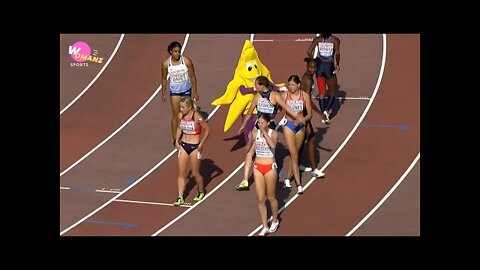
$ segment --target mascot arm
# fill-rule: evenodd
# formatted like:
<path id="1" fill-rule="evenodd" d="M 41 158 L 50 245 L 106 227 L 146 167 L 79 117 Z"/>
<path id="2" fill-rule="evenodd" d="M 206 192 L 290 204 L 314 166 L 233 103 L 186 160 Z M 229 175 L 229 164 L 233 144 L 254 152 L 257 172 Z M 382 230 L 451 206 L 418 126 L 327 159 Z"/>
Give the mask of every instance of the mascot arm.
<path id="1" fill-rule="evenodd" d="M 244 95 L 248 94 L 252 94 L 256 92 L 255 91 L 254 87 L 245 87 L 244 85 L 240 85 L 239 88 L 240 92 Z M 272 82 L 270 82 L 270 84 L 272 88 L 272 90 L 277 91 L 275 92 L 279 92 L 281 91 L 280 87 Z M 283 82 L 280 86 L 284 86 Z"/>
<path id="2" fill-rule="evenodd" d="M 254 87 L 245 87 L 244 85 L 240 85 L 239 88 L 240 92 L 244 95 L 248 94 L 252 94 L 255 93 Z"/>
<path id="3" fill-rule="evenodd" d="M 274 91 L 279 92 L 280 92 L 280 88 L 275 84 L 272 82 L 270 82 L 270 85 Z"/>

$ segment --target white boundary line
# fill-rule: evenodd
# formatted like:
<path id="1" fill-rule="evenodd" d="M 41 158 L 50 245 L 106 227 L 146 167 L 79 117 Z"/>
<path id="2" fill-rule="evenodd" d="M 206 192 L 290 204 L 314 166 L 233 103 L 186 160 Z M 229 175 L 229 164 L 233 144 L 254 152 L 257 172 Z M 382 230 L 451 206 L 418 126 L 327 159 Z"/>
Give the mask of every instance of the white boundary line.
<path id="1" fill-rule="evenodd" d="M 155 232 L 152 236 L 156 236 L 166 229 L 172 225 L 181 218 L 191 211 L 196 207 L 202 203 L 217 190 L 221 187 L 231 178 L 244 166 L 244 162 L 242 162 L 233 172 L 218 185 L 210 192 L 205 195 L 204 199 L 200 201 L 195 204 L 190 208 L 182 213 L 174 219 Z"/>
<path id="2" fill-rule="evenodd" d="M 313 38 L 299 38 L 293 39 L 293 38 L 291 39 L 255 39 L 252 41 L 259 42 L 312 42 L 313 40 Z"/>
<path id="3" fill-rule="evenodd" d="M 386 60 L 387 42 L 386 38 L 386 34 L 383 34 L 383 47 L 381 68 L 379 74 L 375 88 L 371 98 L 366 107 L 364 111 L 355 125 L 349 134 L 335 152 L 320 170 L 324 171 L 326 167 L 330 164 L 344 147 L 353 135 L 365 117 L 371 106 L 376 96 L 380 86 L 383 76 Z M 284 210 L 300 195 L 296 194 L 279 210 L 279 214 Z M 304 187 L 304 191 L 312 184 L 316 177 L 312 177 L 307 183 Z M 264 226 L 260 225 L 252 231 L 248 236 L 252 236 Z"/>
<path id="4" fill-rule="evenodd" d="M 133 183 L 128 186 L 128 187 L 105 203 L 87 215 L 64 230 L 60 232 L 60 235 L 62 235 L 75 227 L 79 224 L 93 215 L 108 205 L 122 195 L 135 186 L 139 183 L 154 171 L 162 164 L 171 156 L 177 151 L 176 147 L 174 150 L 160 161 L 153 167 L 148 171 L 141 177 Z M 217 105 L 212 111 L 207 118 L 207 121 L 210 120 L 220 107 L 220 105 Z M 194 205 L 192 208 L 193 208 L 197 205 L 203 201 L 203 200 Z M 189 36 L 189 34 L 188 33 L 186 39 L 187 40 Z M 210 195 L 208 194 L 207 194 L 204 199 Z"/>
<path id="5" fill-rule="evenodd" d="M 154 205 L 165 206 L 169 206 L 174 207 L 172 203 L 167 203 L 151 202 L 143 201 L 131 200 L 117 199 L 114 201 L 119 202 L 132 203 L 141 204 Z M 185 207 L 189 208 L 192 207 L 191 205 L 186 203 L 187 204 L 181 205 L 179 206 L 181 207 Z M 177 207 L 176 205 L 175 207 Z"/>
<path id="6" fill-rule="evenodd" d="M 121 191 L 110 190 L 104 189 L 97 189 L 93 190 L 94 192 L 107 193 L 120 193 Z M 64 187 L 60 186 L 60 190 L 70 190 L 73 188 L 71 187 Z M 85 187 L 84 189 L 88 189 L 87 190 L 90 188 Z M 80 188 L 82 188 L 81 186 Z"/>
<path id="7" fill-rule="evenodd" d="M 157 89 L 147 101 L 147 102 L 142 105 L 133 115 L 116 130 L 101 142 L 82 157 L 75 162 L 67 168 L 62 172 L 60 173 L 60 177 L 62 176 L 93 153 L 95 151 L 102 146 L 107 142 L 133 120 L 155 97 L 159 92 L 161 90 L 162 86 L 160 85 Z"/>
<path id="8" fill-rule="evenodd" d="M 420 157 L 420 151 L 404 173 L 399 179 L 396 183 L 389 191 L 365 217 L 353 228 L 346 234 L 346 236 L 350 236 L 374 213 L 388 198 L 397 188 L 403 181 L 405 178 L 413 168 L 419 159 Z"/>
<path id="9" fill-rule="evenodd" d="M 116 53 L 122 42 L 125 34 L 122 34 L 119 39 L 115 48 L 111 55 L 105 64 L 94 78 L 84 89 L 79 95 L 66 106 L 60 112 L 60 116 L 64 112 L 76 102 L 96 81 L 104 71 L 116 54 Z"/>
<path id="10" fill-rule="evenodd" d="M 104 144 L 108 141 L 119 132 L 135 118 L 139 113 L 143 111 L 143 110 L 154 98 L 159 92 L 162 88 L 162 87 L 161 83 L 159 86 L 149 99 L 125 122 L 116 130 L 100 143 L 92 149 L 82 157 L 71 165 L 66 169 L 62 172 L 60 173 L 60 177 L 62 176 L 69 171 L 79 163 L 85 159 Z M 187 41 L 188 43 L 189 34 L 186 34 L 186 36 L 182 47 L 181 54 L 183 54 L 183 52 L 186 47 Z"/>
<path id="11" fill-rule="evenodd" d="M 62 235 L 75 227 L 79 224 L 93 215 L 105 207 L 108 206 L 111 202 L 116 201 L 118 197 L 119 197 L 125 193 L 139 183 L 154 171 L 162 164 L 171 156 L 177 151 L 176 147 L 174 150 L 160 161 L 153 167 L 148 171 L 141 177 L 133 183 L 131 184 L 125 189 L 116 195 L 108 201 L 78 221 L 67 228 L 61 232 L 60 231 L 60 235 Z M 209 115 L 207 119 L 207 121 L 214 115 L 220 106 L 219 104 Z M 208 194 L 207 194 L 204 199 L 210 195 Z M 194 204 L 197 205 L 202 202 Z"/>
<path id="12" fill-rule="evenodd" d="M 196 207 L 202 203 L 217 190 L 222 186 L 231 178 L 244 166 L 244 162 L 243 162 L 228 176 L 218 185 L 204 197 L 204 199 L 199 202 L 198 202 L 192 207 L 185 211 L 158 230 L 154 233 L 153 232 L 152 236 L 156 236 L 168 228 L 181 218 L 191 211 Z M 253 45 L 254 36 L 253 32 L 250 36 L 250 40 Z"/>
<path id="13" fill-rule="evenodd" d="M 112 193 L 116 194 L 120 193 L 120 191 L 106 190 L 97 190 L 99 189 L 95 190 L 95 192 L 106 193 Z"/>

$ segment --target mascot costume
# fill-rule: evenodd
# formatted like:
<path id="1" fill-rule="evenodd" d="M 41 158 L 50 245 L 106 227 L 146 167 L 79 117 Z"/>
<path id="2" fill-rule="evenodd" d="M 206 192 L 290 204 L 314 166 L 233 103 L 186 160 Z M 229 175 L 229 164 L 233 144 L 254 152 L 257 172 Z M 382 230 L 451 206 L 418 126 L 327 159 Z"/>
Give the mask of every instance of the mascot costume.
<path id="1" fill-rule="evenodd" d="M 211 104 L 215 106 L 220 105 L 230 105 L 224 126 L 224 132 L 228 131 L 241 114 L 243 122 L 243 116 L 247 114 L 256 92 L 254 88 L 255 84 L 255 79 L 259 76 L 264 76 L 268 78 L 272 85 L 275 91 L 285 90 L 284 83 L 276 85 L 272 83 L 272 81 L 269 70 L 262 63 L 259 58 L 255 49 L 250 41 L 246 39 L 233 78 L 229 83 L 225 92 L 224 95 L 214 100 Z M 245 124 L 244 133 L 245 142 L 248 142 L 248 135 L 253 129 L 257 117 L 250 117 L 248 122 Z M 256 108 L 253 113 L 253 115 L 257 113 Z"/>

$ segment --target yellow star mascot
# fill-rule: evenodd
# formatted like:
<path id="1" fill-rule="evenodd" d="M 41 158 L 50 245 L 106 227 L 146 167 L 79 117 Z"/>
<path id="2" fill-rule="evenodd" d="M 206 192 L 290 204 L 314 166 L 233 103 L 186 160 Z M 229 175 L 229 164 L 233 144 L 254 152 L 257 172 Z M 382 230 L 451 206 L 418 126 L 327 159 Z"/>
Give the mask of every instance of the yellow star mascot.
<path id="1" fill-rule="evenodd" d="M 224 132 L 228 131 L 239 116 L 247 114 L 254 97 L 255 91 L 254 92 L 255 80 L 260 75 L 266 76 L 271 83 L 272 81 L 269 70 L 261 62 L 255 49 L 250 41 L 246 39 L 233 78 L 229 83 L 225 92 L 224 95 L 218 98 L 211 103 L 213 106 L 230 104 L 229 110 L 224 125 Z M 253 129 L 256 117 L 250 117 L 249 122 L 245 125 L 244 134 L 245 141 L 247 141 L 249 132 Z M 284 83 L 276 85 L 272 83 L 274 90 L 279 91 L 279 86 L 284 86 Z M 254 110 L 253 114 L 256 114 L 256 110 Z"/>

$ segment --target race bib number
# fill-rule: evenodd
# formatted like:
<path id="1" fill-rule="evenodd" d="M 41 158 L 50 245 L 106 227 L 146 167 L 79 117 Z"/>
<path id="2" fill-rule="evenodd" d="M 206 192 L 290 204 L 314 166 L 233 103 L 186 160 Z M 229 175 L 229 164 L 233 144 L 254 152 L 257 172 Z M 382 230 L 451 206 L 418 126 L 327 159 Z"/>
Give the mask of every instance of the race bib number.
<path id="1" fill-rule="evenodd" d="M 171 76 L 171 82 L 175 84 L 183 83 L 184 82 L 188 80 L 188 74 L 184 73 L 185 74 L 175 74 Z"/>
<path id="2" fill-rule="evenodd" d="M 270 102 L 263 98 L 262 98 L 258 100 L 257 105 L 257 110 L 260 112 L 264 113 L 271 114 L 274 112 L 274 108 L 272 104 Z"/>
<path id="3" fill-rule="evenodd" d="M 298 113 L 303 111 L 303 100 L 289 100 L 288 103 L 289 107 L 291 107 L 294 112 Z"/>
<path id="4" fill-rule="evenodd" d="M 257 142 L 256 149 L 256 155 L 260 157 L 271 157 L 272 155 L 271 151 L 266 142 Z"/>
<path id="5" fill-rule="evenodd" d="M 191 121 L 184 121 L 182 120 L 180 124 L 180 127 L 182 131 L 186 134 L 196 133 L 195 132 L 195 122 Z"/>
<path id="6" fill-rule="evenodd" d="M 334 45 L 333 43 L 329 43 L 321 42 L 319 43 L 318 44 L 319 52 L 320 56 L 327 57 L 331 56 L 333 55 L 333 51 Z"/>

